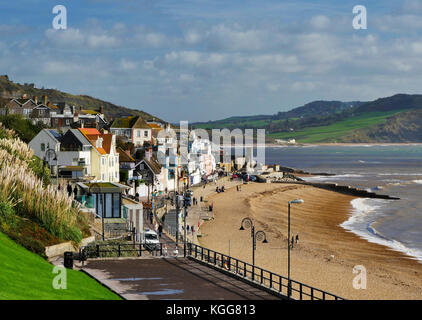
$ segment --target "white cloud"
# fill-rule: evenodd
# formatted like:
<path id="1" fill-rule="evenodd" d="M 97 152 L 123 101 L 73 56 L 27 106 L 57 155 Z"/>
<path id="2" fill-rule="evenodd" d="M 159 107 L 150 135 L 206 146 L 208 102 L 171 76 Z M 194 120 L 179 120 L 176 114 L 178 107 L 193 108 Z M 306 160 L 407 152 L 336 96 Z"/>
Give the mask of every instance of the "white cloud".
<path id="1" fill-rule="evenodd" d="M 330 19 L 326 16 L 322 15 L 318 15 L 311 18 L 310 23 L 311 28 L 319 30 L 327 29 L 330 25 Z"/>

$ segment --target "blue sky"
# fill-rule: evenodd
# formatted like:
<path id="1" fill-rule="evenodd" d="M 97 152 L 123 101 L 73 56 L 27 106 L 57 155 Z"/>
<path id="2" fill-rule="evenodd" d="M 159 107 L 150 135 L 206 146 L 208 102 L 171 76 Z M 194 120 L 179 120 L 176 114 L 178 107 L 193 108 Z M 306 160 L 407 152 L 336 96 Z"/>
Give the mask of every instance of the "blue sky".
<path id="1" fill-rule="evenodd" d="M 170 121 L 186 120 L 203 121 L 219 119 L 235 115 L 272 114 L 293 108 L 314 100 L 370 100 L 399 93 L 420 93 L 422 82 L 422 0 L 345 1 L 233 0 L 229 1 L 193 0 L 170 1 L 152 0 L 20 0 L 0 3 L 0 74 L 7 74 L 16 82 L 33 82 L 38 87 L 50 87 L 76 94 L 86 94 L 129 107 L 143 110 Z M 368 30 L 354 30 L 352 26 L 353 15 L 352 10 L 355 5 L 365 5 L 368 12 Z M 65 5 L 67 9 L 67 30 L 54 30 L 52 8 L 56 5 Z"/>

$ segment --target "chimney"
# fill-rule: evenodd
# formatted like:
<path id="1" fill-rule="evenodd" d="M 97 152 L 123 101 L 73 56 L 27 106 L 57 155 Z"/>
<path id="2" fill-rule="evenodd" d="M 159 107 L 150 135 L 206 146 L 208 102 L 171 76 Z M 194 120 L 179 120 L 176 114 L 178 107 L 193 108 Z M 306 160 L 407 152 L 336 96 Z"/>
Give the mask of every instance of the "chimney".
<path id="1" fill-rule="evenodd" d="M 23 94 L 22 98 L 25 99 L 27 98 L 27 94 Z"/>
<path id="2" fill-rule="evenodd" d="M 42 98 L 43 104 L 46 105 L 47 105 L 47 99 L 48 99 L 47 95 L 43 95 Z"/>
<path id="3" fill-rule="evenodd" d="M 38 105 L 38 97 L 36 96 L 34 96 L 33 99 L 36 105 Z"/>
<path id="4" fill-rule="evenodd" d="M 145 150 L 145 159 L 148 161 L 150 161 L 152 156 L 152 149 L 151 147 L 147 147 Z"/>

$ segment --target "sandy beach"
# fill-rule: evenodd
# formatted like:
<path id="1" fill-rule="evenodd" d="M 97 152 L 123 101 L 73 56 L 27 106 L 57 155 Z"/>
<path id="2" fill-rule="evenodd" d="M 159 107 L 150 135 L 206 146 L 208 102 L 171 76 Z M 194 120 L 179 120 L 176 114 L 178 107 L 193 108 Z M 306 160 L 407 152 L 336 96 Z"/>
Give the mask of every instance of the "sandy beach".
<path id="1" fill-rule="evenodd" d="M 239 231 L 241 220 L 247 216 L 254 221 L 256 231 L 262 230 L 267 233 L 268 244 L 257 243 L 256 258 L 256 265 L 287 277 L 287 201 L 299 198 L 303 198 L 306 203 L 292 206 L 291 215 L 291 230 L 293 235 L 299 234 L 299 244 L 294 246 L 291 252 L 291 275 L 293 279 L 348 299 L 422 299 L 422 264 L 401 253 L 391 250 L 387 247 L 369 242 L 338 226 L 347 220 L 352 211 L 351 201 L 353 197 L 309 186 L 289 184 L 264 184 L 254 183 L 242 186 L 242 191 L 238 192 L 234 186 L 223 193 L 208 195 L 207 200 L 214 203 L 215 219 L 201 225 L 200 245 L 235 257 L 250 263 L 252 259 L 252 242 L 250 230 Z M 367 275 L 366 289 L 353 289 L 353 279 L 358 275 L 353 273 L 353 266 L 365 266 Z"/>

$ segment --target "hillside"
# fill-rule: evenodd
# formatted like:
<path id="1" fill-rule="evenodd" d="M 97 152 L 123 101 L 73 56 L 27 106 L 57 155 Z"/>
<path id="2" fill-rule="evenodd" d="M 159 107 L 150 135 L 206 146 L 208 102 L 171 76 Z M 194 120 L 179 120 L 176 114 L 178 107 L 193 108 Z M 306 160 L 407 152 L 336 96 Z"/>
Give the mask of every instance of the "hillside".
<path id="1" fill-rule="evenodd" d="M 408 143 L 413 142 L 422 142 L 422 108 L 407 112 L 401 112 L 387 118 L 385 122 L 367 128 L 356 130 L 343 137 L 340 142 L 367 142 L 367 141 L 383 143 L 394 142 Z"/>
<path id="2" fill-rule="evenodd" d="M 107 300 L 121 300 L 118 296 L 104 287 L 89 276 L 79 271 L 67 269 L 66 273 L 67 279 L 67 290 L 58 290 L 53 288 L 53 281 L 57 274 L 53 273 L 54 266 L 49 263 L 34 253 L 28 251 L 8 238 L 0 231 L 0 300 Z"/>
<path id="3" fill-rule="evenodd" d="M 319 143 L 342 142 L 348 143 L 393 142 L 422 142 L 422 124 L 419 111 L 422 110 L 422 95 L 397 94 L 393 96 L 367 102 L 315 101 L 286 112 L 280 112 L 274 115 L 265 115 L 241 117 L 233 117 L 218 121 L 194 124 L 194 127 L 207 129 L 218 128 L 234 129 L 261 128 L 266 130 L 268 140 L 279 139 L 295 139 L 301 143 Z"/>
<path id="4" fill-rule="evenodd" d="M 117 105 L 95 98 L 85 95 L 75 95 L 57 90 L 53 89 L 36 88 L 33 83 L 26 83 L 22 84 L 16 83 L 10 80 L 6 75 L 0 76 L 0 104 L 2 104 L 10 98 L 16 97 L 20 97 L 24 94 L 26 94 L 30 97 L 47 95 L 49 100 L 55 103 L 61 102 L 65 102 L 69 104 L 82 107 L 89 110 L 97 110 L 103 105 L 106 118 L 111 119 L 118 117 L 134 115 L 140 115 L 146 120 L 150 120 L 154 119 L 158 121 L 164 121 L 144 111 L 132 109 Z"/>

